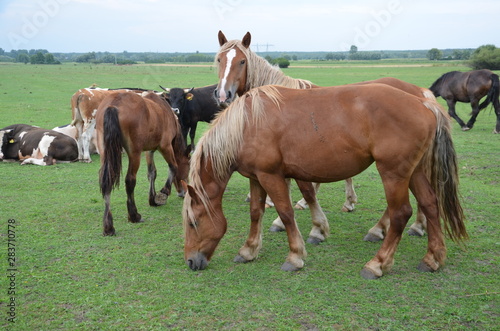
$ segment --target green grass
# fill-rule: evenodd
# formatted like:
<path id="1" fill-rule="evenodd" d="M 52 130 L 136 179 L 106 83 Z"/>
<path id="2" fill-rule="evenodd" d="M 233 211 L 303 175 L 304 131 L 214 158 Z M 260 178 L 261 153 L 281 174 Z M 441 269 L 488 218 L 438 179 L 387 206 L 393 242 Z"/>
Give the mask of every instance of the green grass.
<path id="1" fill-rule="evenodd" d="M 360 269 L 375 253 L 381 244 L 363 242 L 362 238 L 386 208 L 383 192 L 377 171 L 372 167 L 354 179 L 360 201 L 354 213 L 339 212 L 344 198 L 343 183 L 322 184 L 319 199 L 330 222 L 331 234 L 327 241 L 319 246 L 307 245 L 308 254 L 304 270 L 289 274 L 279 269 L 289 251 L 285 234 L 264 232 L 263 248 L 256 262 L 236 265 L 231 261 L 246 238 L 249 226 L 248 204 L 244 202 L 249 181 L 234 173 L 225 194 L 224 207 L 229 227 L 207 270 L 196 272 L 189 270 L 183 261 L 183 237 L 181 219 L 182 200 L 174 196 L 161 208 L 148 207 L 146 166 L 140 168 L 136 190 L 136 203 L 146 222 L 139 224 L 127 223 L 124 184 L 112 194 L 111 206 L 115 217 L 116 237 L 102 237 L 103 202 L 98 187 L 99 157 L 94 155 L 92 164 L 61 164 L 49 167 L 21 166 L 16 163 L 0 162 L 2 184 L 0 190 L 0 256 L 3 275 L 0 279 L 0 326 L 13 330 L 99 330 L 200 329 L 273 330 L 277 329 L 402 330 L 493 330 L 498 328 L 499 310 L 500 272 L 498 212 L 500 205 L 500 135 L 492 135 L 495 115 L 488 110 L 481 113 L 473 130 L 463 133 L 454 122 L 454 140 L 460 163 L 461 190 L 470 238 L 464 249 L 448 240 L 448 263 L 437 273 L 422 273 L 415 269 L 426 250 L 426 238 L 404 237 L 399 246 L 393 271 L 376 281 L 366 281 L 359 276 Z M 87 65 L 37 66 L 0 64 L 0 128 L 15 123 L 27 123 L 49 128 L 71 122 L 70 97 L 78 89 L 95 83 L 102 87 L 138 87 L 158 89 L 158 85 L 187 87 L 208 85 L 216 82 L 214 69 L 207 67 L 129 66 L 91 66 Z M 444 72 L 467 68 L 454 66 L 392 67 L 381 66 L 288 68 L 287 75 L 309 79 L 320 85 L 334 85 L 391 76 L 427 87 Z M 15 283 L 16 323 L 7 322 L 10 282 L 8 278 L 7 245 L 9 219 L 15 219 L 16 253 L 16 276 Z M 311 226 L 308 211 L 297 211 L 296 216 L 301 232 L 306 236 Z M 167 177 L 167 167 L 157 154 L 158 188 Z M 267 228 L 276 216 L 275 210 L 268 209 L 263 222 Z M 468 117 L 470 105 L 459 104 L 459 116 Z M 293 200 L 299 200 L 298 188 L 293 187 Z M 200 133 L 208 126 L 202 125 Z"/>

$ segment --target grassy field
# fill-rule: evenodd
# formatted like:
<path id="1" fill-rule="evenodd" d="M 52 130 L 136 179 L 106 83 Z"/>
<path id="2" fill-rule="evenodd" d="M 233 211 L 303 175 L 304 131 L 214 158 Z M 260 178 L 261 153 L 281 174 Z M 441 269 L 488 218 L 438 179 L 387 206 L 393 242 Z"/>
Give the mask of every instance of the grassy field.
<path id="1" fill-rule="evenodd" d="M 366 281 L 359 276 L 360 269 L 375 253 L 381 244 L 363 242 L 362 238 L 382 213 L 386 205 L 378 173 L 372 166 L 354 179 L 360 202 L 353 213 L 340 213 L 344 197 L 342 182 L 322 185 L 319 199 L 330 222 L 331 234 L 326 242 L 318 246 L 307 245 L 308 254 L 304 270 L 289 274 L 279 269 L 289 250 L 285 234 L 264 232 L 263 248 L 256 262 L 236 265 L 231 261 L 246 238 L 249 225 L 248 204 L 244 202 L 249 181 L 237 174 L 233 175 L 224 198 L 224 208 L 229 227 L 207 270 L 193 273 L 184 263 L 181 217 L 182 200 L 174 196 L 161 208 L 148 207 L 146 166 L 140 168 L 136 190 L 136 203 L 146 222 L 139 224 L 127 223 L 124 185 L 113 193 L 111 201 L 117 237 L 102 237 L 103 202 L 98 187 L 99 156 L 94 154 L 92 164 L 61 164 L 49 167 L 21 166 L 16 163 L 1 162 L 0 215 L 1 260 L 0 295 L 1 328 L 12 330 L 142 330 L 158 329 L 305 330 L 404 330 L 498 330 L 499 312 L 500 270 L 498 212 L 500 208 L 500 135 L 492 135 L 495 115 L 488 109 L 480 114 L 473 130 L 463 133 L 454 122 L 454 140 L 460 163 L 461 190 L 470 239 L 463 248 L 448 240 L 448 263 L 437 273 L 422 273 L 415 269 L 426 250 L 427 239 L 404 236 L 399 246 L 393 271 L 376 281 Z M 0 66 L 0 128 L 18 122 L 50 128 L 71 122 L 70 97 L 77 89 L 95 84 L 101 87 L 137 87 L 157 89 L 159 84 L 170 87 L 197 87 L 216 83 L 215 71 L 209 66 L 118 66 L 71 64 L 43 66 L 9 64 Z M 319 85 L 336 85 L 390 76 L 427 87 L 444 72 L 468 69 L 458 64 L 436 65 L 426 62 L 417 65 L 359 65 L 318 62 L 293 65 L 284 71 L 290 76 L 308 79 Z M 309 211 L 297 211 L 296 216 L 301 232 L 306 236 L 311 227 Z M 157 154 L 158 188 L 167 176 L 167 167 Z M 268 209 L 263 222 L 267 228 L 276 216 L 275 210 Z M 468 118 L 470 105 L 458 105 L 459 116 Z M 295 202 L 300 197 L 295 186 L 292 193 Z"/>

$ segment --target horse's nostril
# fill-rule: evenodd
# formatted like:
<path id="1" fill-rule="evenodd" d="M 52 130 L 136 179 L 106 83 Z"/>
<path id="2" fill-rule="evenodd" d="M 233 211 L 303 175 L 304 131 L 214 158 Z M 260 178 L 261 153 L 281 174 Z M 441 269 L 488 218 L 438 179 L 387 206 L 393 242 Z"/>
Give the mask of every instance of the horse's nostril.
<path id="1" fill-rule="evenodd" d="M 227 99 L 230 100 L 231 100 L 232 96 L 232 95 L 231 91 L 228 91 L 227 94 Z"/>

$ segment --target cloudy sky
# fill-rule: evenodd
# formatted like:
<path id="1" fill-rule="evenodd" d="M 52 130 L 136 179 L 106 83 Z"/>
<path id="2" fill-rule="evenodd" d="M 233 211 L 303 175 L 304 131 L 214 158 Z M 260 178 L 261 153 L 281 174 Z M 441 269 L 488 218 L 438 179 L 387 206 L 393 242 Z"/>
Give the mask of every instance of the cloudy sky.
<path id="1" fill-rule="evenodd" d="M 355 44 L 359 50 L 399 50 L 441 48 L 474 48 L 486 44 L 494 44 L 500 48 L 500 0 L 352 0 L 346 1 L 328 0 L 295 1 L 291 0 L 114 0 L 0 0 L 0 47 L 7 51 L 14 49 L 46 49 L 52 52 L 87 52 L 91 51 L 130 52 L 216 52 L 219 48 L 217 34 L 221 29 L 229 39 L 241 39 L 248 30 L 252 35 L 252 49 L 275 51 L 343 51 Z"/>

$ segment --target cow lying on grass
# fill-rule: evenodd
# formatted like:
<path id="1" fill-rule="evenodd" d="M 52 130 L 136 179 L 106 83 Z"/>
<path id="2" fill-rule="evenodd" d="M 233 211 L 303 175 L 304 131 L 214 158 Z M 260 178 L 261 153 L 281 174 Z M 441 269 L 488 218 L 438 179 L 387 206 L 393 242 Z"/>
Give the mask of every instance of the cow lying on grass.
<path id="1" fill-rule="evenodd" d="M 20 160 L 22 165 L 26 164 L 47 165 L 52 165 L 56 163 L 77 161 L 78 157 L 78 149 L 76 141 L 72 138 L 64 134 L 55 131 L 24 124 L 16 124 L 0 129 L 0 141 L 1 145 L 0 154 L 0 160 Z"/>

